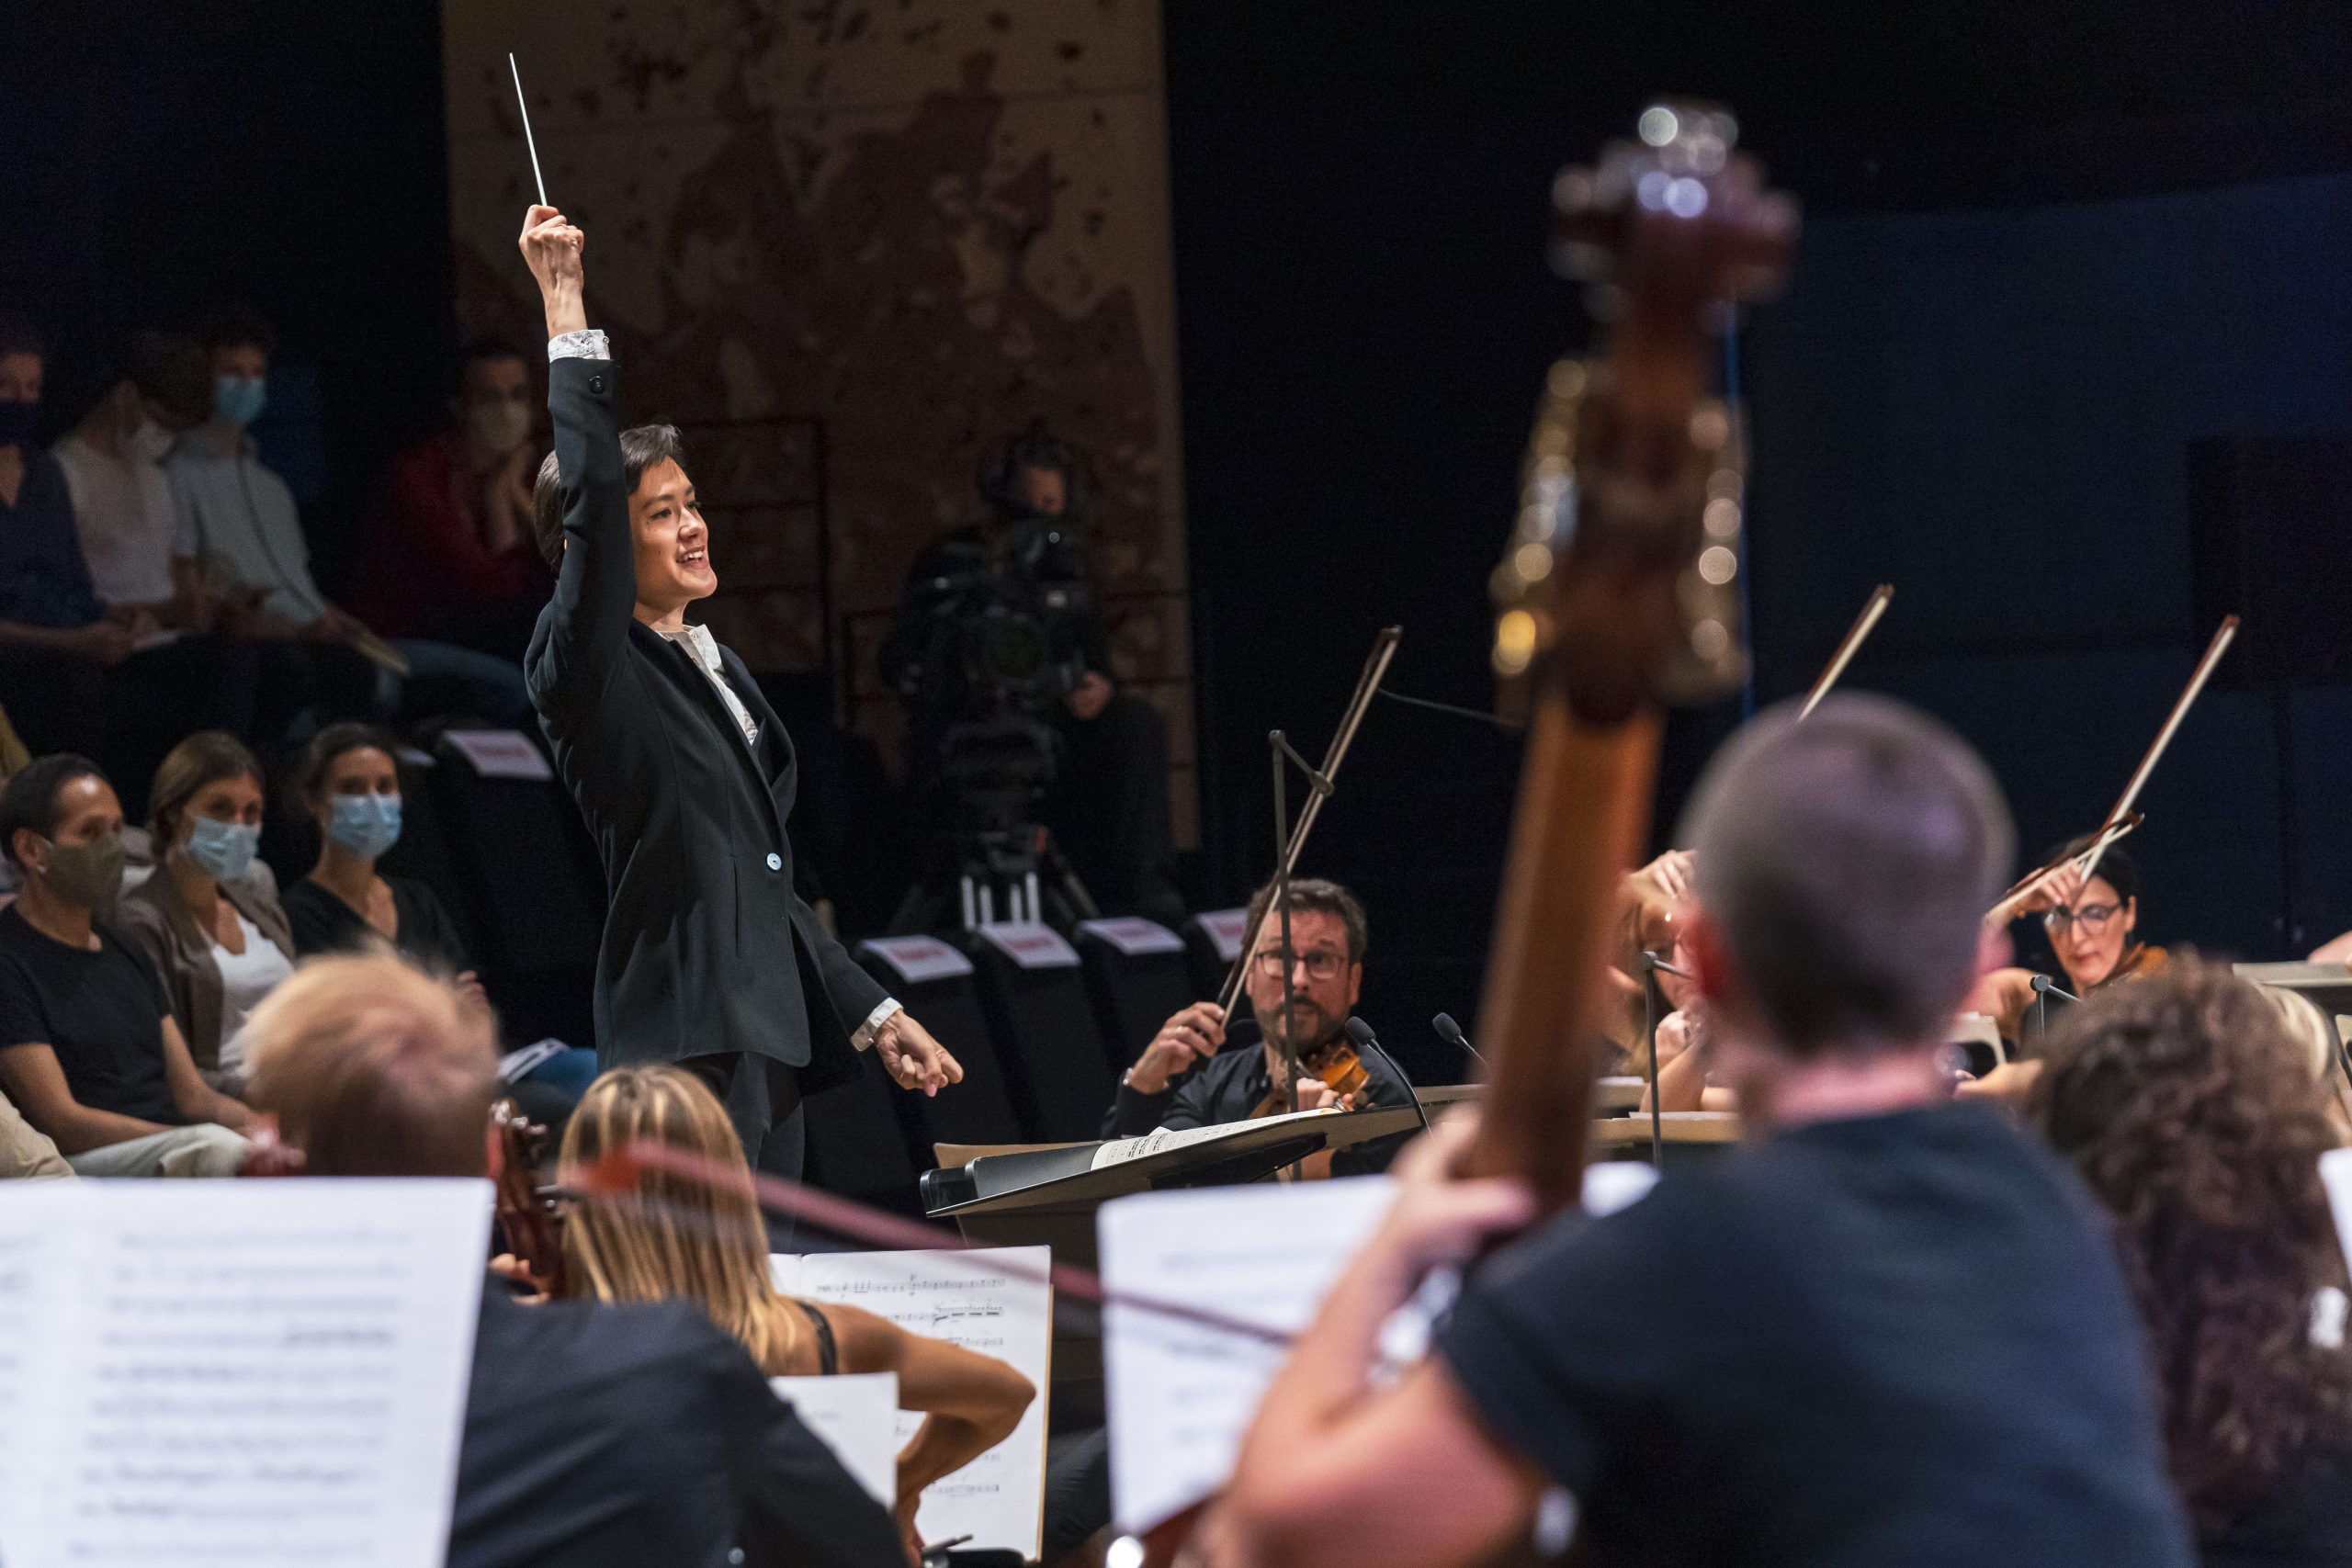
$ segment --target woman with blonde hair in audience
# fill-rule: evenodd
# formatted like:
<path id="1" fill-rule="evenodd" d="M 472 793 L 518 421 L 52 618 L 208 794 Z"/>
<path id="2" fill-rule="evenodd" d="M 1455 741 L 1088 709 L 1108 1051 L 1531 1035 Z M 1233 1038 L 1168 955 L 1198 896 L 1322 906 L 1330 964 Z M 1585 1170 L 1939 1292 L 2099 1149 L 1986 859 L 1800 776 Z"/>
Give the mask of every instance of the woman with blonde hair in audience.
<path id="1" fill-rule="evenodd" d="M 656 1169 L 639 1169 L 633 1190 L 581 1195 L 567 1215 L 562 1236 L 571 1293 L 615 1303 L 690 1298 L 745 1347 L 768 1376 L 896 1372 L 900 1405 L 927 1417 L 899 1458 L 896 1516 L 912 1556 L 921 1557 L 912 1524 L 922 1489 L 968 1463 L 1012 1434 L 1036 1392 L 1026 1377 L 1001 1360 L 912 1334 L 862 1308 L 787 1297 L 773 1284 L 765 1224 L 752 1191 L 741 1142 L 721 1103 L 697 1077 L 673 1066 L 621 1067 L 599 1077 L 575 1110 L 561 1142 L 561 1165 L 567 1176 L 641 1141 L 689 1153 L 725 1169 L 731 1179 L 713 1182 Z"/>
<path id="2" fill-rule="evenodd" d="M 149 793 L 149 834 L 156 863 L 148 880 L 124 896 L 117 912 L 124 931 L 143 948 L 164 981 L 172 1013 L 199 1070 L 214 1088 L 235 1094 L 246 1075 L 242 1031 L 248 1015 L 293 971 L 296 945 L 270 870 L 257 856 L 265 793 L 259 762 L 241 741 L 220 730 L 188 735 L 163 759 Z"/>
<path id="3" fill-rule="evenodd" d="M 2321 1155 L 2343 1144 L 2330 1059 L 2315 1055 L 2271 998 L 2219 964 L 2178 957 L 2163 969 L 2078 1010 L 2056 1031 L 2028 1105 L 2053 1147 L 2073 1162 L 2108 1210 L 2150 1340 L 2173 1475 L 2195 1523 L 2206 1568 L 2270 1568 L 2352 1563 L 2352 1354 L 2346 1349 L 2346 1261 L 2317 1167 Z"/>

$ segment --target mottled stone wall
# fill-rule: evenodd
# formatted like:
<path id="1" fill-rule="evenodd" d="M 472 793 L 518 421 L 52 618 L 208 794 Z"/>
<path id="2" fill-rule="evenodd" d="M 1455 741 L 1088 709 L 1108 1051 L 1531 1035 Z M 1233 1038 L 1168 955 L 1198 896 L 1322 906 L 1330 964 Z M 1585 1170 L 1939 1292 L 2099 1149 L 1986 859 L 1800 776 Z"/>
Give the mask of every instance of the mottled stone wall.
<path id="1" fill-rule="evenodd" d="M 935 535 L 978 516 L 974 474 L 997 438 L 1040 417 L 1089 456 L 1095 496 L 1089 550 L 1111 620 L 1115 674 L 1167 715 L 1182 843 L 1195 838 L 1192 711 L 1159 0 L 444 0 L 445 58 L 458 298 L 464 324 L 531 339 L 538 313 L 513 241 L 533 190 L 505 51 L 518 55 L 549 198 L 587 229 L 592 321 L 616 333 L 626 419 L 671 421 L 684 428 L 722 586 L 706 618 L 759 670 L 838 669 L 848 717 L 895 753 L 900 716 L 875 676 L 874 655 L 912 556 Z"/>

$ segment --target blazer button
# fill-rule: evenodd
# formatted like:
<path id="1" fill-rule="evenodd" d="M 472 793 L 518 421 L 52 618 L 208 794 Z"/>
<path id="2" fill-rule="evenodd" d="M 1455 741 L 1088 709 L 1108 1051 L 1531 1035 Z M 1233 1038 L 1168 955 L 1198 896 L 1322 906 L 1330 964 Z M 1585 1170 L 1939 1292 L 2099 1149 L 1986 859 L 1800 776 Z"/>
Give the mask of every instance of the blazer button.
<path id="1" fill-rule="evenodd" d="M 588 383 L 589 389 L 594 393 L 601 394 L 605 390 L 605 378 L 600 375 L 591 375 Z"/>
<path id="2" fill-rule="evenodd" d="M 780 872 L 783 866 L 783 861 L 780 853 L 771 852 L 766 857 L 767 868 L 773 872 Z"/>

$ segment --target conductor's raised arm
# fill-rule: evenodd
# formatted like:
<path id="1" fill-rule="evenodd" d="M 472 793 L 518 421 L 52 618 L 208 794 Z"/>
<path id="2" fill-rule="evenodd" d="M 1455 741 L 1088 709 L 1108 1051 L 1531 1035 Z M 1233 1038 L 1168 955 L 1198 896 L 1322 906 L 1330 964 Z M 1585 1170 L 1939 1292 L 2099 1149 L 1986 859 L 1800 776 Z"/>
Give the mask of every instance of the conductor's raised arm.
<path id="1" fill-rule="evenodd" d="M 594 701 L 622 663 L 635 597 L 634 570 L 622 458 L 613 411 L 614 370 L 603 335 L 587 328 L 584 307 L 583 232 L 551 207 L 531 207 L 517 243 L 540 289 L 549 343 L 548 398 L 563 521 L 563 550 L 551 607 L 528 653 L 526 674 L 536 704 L 553 719 Z"/>

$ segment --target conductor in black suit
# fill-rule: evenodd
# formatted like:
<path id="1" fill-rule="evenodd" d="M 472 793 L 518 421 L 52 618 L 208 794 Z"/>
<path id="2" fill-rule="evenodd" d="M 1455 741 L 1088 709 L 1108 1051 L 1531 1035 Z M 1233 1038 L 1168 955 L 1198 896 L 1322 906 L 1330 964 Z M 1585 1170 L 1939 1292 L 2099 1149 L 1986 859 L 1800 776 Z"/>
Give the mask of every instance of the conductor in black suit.
<path id="1" fill-rule="evenodd" d="M 550 207 L 532 207 L 518 242 L 541 290 L 548 331 L 554 449 L 537 478 L 534 524 L 558 584 L 536 627 L 525 663 L 528 687 L 559 769 L 600 849 L 610 898 L 594 997 L 599 1066 L 672 1061 L 701 1076 L 724 1100 L 753 1167 L 797 1179 L 805 1146 L 801 1098 L 856 1071 L 855 1051 L 872 1047 L 899 1085 L 933 1094 L 963 1077 L 955 1058 L 854 962 L 795 891 L 786 820 L 795 796 L 796 765 L 791 741 L 742 661 L 684 613 L 717 589 L 706 527 L 673 426 L 616 427 L 616 370 L 603 333 L 585 326 L 582 232 Z"/>

